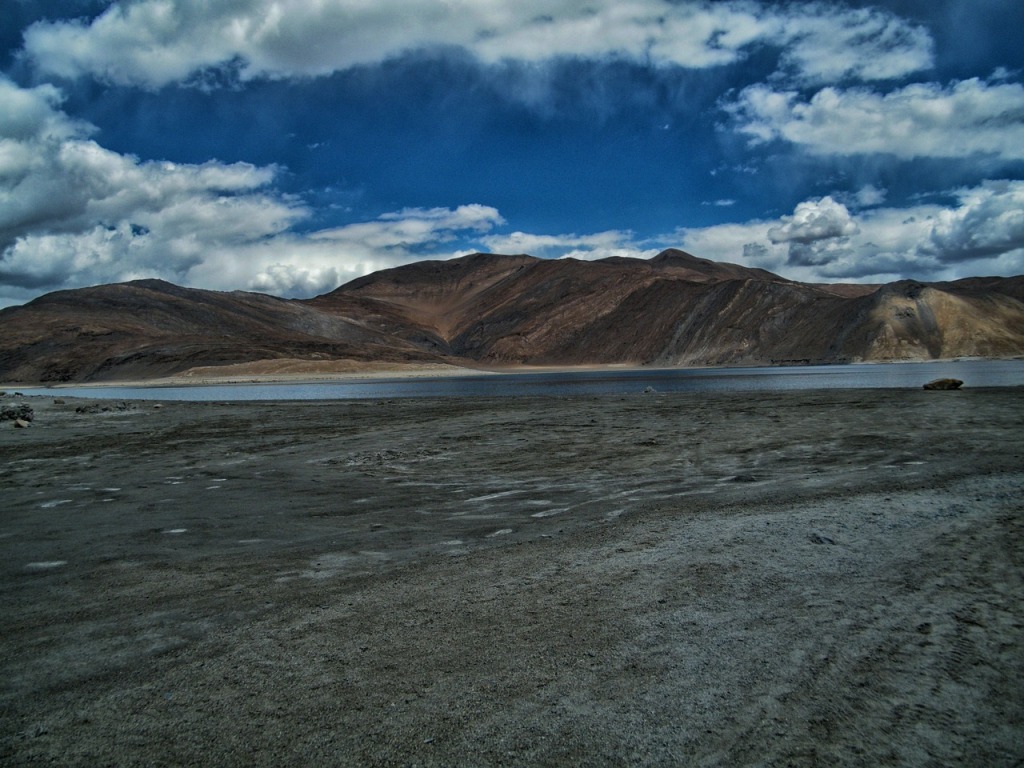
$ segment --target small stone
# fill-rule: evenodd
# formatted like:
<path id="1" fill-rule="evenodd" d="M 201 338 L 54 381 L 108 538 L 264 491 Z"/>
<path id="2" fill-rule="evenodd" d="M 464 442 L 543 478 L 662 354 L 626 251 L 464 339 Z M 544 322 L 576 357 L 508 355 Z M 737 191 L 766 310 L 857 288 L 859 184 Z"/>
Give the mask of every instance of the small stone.
<path id="1" fill-rule="evenodd" d="M 12 423 L 15 428 L 26 428 L 31 426 L 30 422 L 19 418 Z"/>

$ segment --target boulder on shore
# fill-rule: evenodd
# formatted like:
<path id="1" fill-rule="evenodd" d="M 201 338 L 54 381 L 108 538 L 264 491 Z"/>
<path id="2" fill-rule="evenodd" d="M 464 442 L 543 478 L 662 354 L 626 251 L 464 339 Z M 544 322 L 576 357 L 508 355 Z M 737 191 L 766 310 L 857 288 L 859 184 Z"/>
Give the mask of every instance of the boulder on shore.
<path id="1" fill-rule="evenodd" d="M 963 385 L 963 381 L 955 378 L 943 378 L 934 380 L 923 385 L 924 390 L 954 390 L 958 389 Z"/>

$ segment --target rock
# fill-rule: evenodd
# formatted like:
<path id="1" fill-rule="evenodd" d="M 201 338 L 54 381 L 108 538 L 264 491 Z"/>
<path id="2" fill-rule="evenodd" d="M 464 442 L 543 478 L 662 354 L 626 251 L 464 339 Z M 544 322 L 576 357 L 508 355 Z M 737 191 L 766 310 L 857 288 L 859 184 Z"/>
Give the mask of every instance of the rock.
<path id="1" fill-rule="evenodd" d="M 63 405 L 67 402 L 63 399 L 59 398 L 55 398 L 53 401 L 54 406 L 55 405 Z"/>
<path id="2" fill-rule="evenodd" d="M 30 422 L 23 419 L 16 419 L 13 423 L 14 428 L 26 428 L 31 426 Z"/>
<path id="3" fill-rule="evenodd" d="M 34 418 L 34 411 L 32 407 L 26 404 L 22 404 L 17 406 L 3 406 L 0 410 L 0 420 L 22 420 L 30 423 Z"/>
<path id="4" fill-rule="evenodd" d="M 83 405 L 76 407 L 76 413 L 83 414 L 93 414 L 117 411 L 121 412 L 131 410 L 135 407 L 127 401 L 120 401 L 115 403 L 106 403 L 102 404 L 94 403 Z"/>
<path id="5" fill-rule="evenodd" d="M 923 385 L 923 389 L 928 390 L 954 390 L 958 389 L 963 385 L 963 381 L 955 378 L 940 378 L 932 381 Z"/>

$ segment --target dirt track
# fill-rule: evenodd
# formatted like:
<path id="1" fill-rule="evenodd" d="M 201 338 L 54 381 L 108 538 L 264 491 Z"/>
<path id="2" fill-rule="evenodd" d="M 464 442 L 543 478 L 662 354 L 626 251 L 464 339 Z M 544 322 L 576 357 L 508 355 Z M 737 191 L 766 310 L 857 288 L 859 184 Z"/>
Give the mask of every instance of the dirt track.
<path id="1" fill-rule="evenodd" d="M 1024 759 L 1024 389 L 937 392 L 876 390 L 743 395 L 437 400 L 280 404 L 136 404 L 124 411 L 76 414 L 80 401 L 33 398 L 37 418 L 29 430 L 0 424 L 3 511 L 0 515 L 3 627 L 0 648 L 0 759 L 4 764 L 119 765 L 622 765 L 1019 765 Z"/>

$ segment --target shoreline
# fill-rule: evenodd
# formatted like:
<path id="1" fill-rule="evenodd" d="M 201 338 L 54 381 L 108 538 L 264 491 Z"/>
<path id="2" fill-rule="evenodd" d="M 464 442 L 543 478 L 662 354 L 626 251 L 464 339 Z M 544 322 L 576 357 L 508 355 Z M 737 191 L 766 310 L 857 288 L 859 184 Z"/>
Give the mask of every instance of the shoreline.
<path id="1" fill-rule="evenodd" d="M 397 367 L 381 367 L 369 366 L 351 370 L 311 371 L 257 373 L 248 371 L 219 375 L 210 374 L 216 367 L 203 367 L 171 376 L 97 381 L 49 383 L 15 382 L 0 382 L 0 391 L 26 388 L 58 391 L 73 388 L 124 388 L 210 387 L 224 385 L 289 384 L 297 385 L 338 382 L 383 381 L 477 377 L 500 375 L 599 372 L 619 373 L 717 370 L 725 372 L 761 368 L 787 370 L 810 368 L 840 368 L 853 365 L 953 364 L 958 363 L 1024 361 L 1024 357 L 998 358 L 976 357 L 958 357 L 945 359 L 878 361 L 865 361 L 816 365 L 687 366 L 659 366 L 627 363 L 615 364 L 555 365 L 523 365 L 500 367 L 466 367 L 450 364 L 405 365 Z"/>

